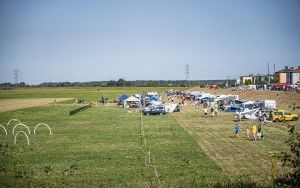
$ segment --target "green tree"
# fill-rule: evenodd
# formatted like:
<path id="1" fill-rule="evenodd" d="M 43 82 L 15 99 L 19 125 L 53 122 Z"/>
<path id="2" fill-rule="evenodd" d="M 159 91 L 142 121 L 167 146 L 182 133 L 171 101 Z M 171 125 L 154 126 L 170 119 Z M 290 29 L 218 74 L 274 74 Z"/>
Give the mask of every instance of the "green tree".
<path id="1" fill-rule="evenodd" d="M 122 86 L 126 86 L 126 80 L 125 80 L 121 78 L 117 81 L 117 86 L 122 87 Z"/>
<path id="2" fill-rule="evenodd" d="M 295 125 L 291 125 L 289 131 L 289 137 L 287 141 L 284 143 L 287 143 L 290 149 L 286 152 L 281 152 L 278 158 L 282 165 L 282 166 L 287 167 L 290 169 L 289 174 L 288 172 L 287 177 L 282 177 L 282 180 L 284 180 L 284 183 L 290 186 L 294 186 L 299 187 L 300 185 L 300 134 L 295 129 Z"/>
<path id="3" fill-rule="evenodd" d="M 251 85 L 252 83 L 250 79 L 246 79 L 244 85 Z"/>

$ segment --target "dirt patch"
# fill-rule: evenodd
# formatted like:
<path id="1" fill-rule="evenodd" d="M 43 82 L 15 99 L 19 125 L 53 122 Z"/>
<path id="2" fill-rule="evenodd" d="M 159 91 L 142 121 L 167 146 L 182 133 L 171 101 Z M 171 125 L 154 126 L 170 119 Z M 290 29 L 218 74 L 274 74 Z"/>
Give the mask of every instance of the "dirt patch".
<path id="1" fill-rule="evenodd" d="M 58 102 L 64 101 L 68 100 L 71 100 L 72 98 L 38 98 L 34 99 L 6 99 L 0 100 L 0 113 L 8 111 L 11 111 L 20 109 L 33 107 L 38 106 L 44 106 L 54 102 L 55 99 L 57 103 Z"/>

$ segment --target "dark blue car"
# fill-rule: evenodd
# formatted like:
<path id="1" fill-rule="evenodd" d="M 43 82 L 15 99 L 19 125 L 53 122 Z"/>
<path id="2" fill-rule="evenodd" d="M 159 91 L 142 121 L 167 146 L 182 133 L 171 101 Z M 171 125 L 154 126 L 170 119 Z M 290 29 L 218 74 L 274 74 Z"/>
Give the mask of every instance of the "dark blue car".
<path id="1" fill-rule="evenodd" d="M 238 107 L 233 106 L 229 107 L 224 111 L 229 112 L 239 112 L 240 110 L 240 108 Z"/>
<path id="2" fill-rule="evenodd" d="M 143 114 L 146 115 L 154 115 L 159 114 L 161 115 L 166 114 L 166 110 L 165 110 L 164 106 L 151 106 L 149 107 L 148 107 L 144 109 L 143 110 Z"/>

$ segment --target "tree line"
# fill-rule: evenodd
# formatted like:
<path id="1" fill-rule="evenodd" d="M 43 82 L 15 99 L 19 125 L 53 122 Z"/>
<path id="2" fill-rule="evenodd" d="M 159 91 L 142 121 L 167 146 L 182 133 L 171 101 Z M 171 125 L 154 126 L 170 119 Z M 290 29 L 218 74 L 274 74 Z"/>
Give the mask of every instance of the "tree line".
<path id="1" fill-rule="evenodd" d="M 21 82 L 16 84 L 8 83 L 0 83 L 0 88 L 3 89 L 19 88 L 26 87 L 91 87 L 95 86 L 106 87 L 161 87 L 170 86 L 175 87 L 196 86 L 217 85 L 220 87 L 224 87 L 228 83 L 229 86 L 235 86 L 236 80 L 192 80 L 188 81 L 184 80 L 138 80 L 130 81 L 123 79 L 117 79 L 119 80 L 101 81 L 79 82 L 46 82 L 39 84 L 35 85 L 31 85 L 24 83 L 26 82 Z"/>

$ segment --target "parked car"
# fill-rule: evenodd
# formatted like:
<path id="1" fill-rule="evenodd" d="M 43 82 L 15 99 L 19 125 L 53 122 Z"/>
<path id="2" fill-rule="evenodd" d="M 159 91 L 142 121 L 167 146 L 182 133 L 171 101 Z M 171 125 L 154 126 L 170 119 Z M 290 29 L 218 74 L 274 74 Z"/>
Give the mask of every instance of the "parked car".
<path id="1" fill-rule="evenodd" d="M 146 115 L 151 115 L 149 114 L 153 115 L 158 114 L 163 115 L 161 114 L 166 114 L 166 110 L 165 110 L 164 106 L 160 105 L 161 106 L 150 106 L 146 108 L 143 109 L 143 114 Z"/>
<path id="2" fill-rule="evenodd" d="M 298 120 L 299 117 L 298 114 L 294 114 L 287 111 L 281 110 L 277 111 L 274 111 L 270 112 L 270 120 L 274 122 L 285 121 L 294 121 Z"/>
<path id="3" fill-rule="evenodd" d="M 228 106 L 230 107 L 225 107 L 225 111 L 228 112 L 239 112 L 240 110 L 240 108 L 235 106 Z"/>

